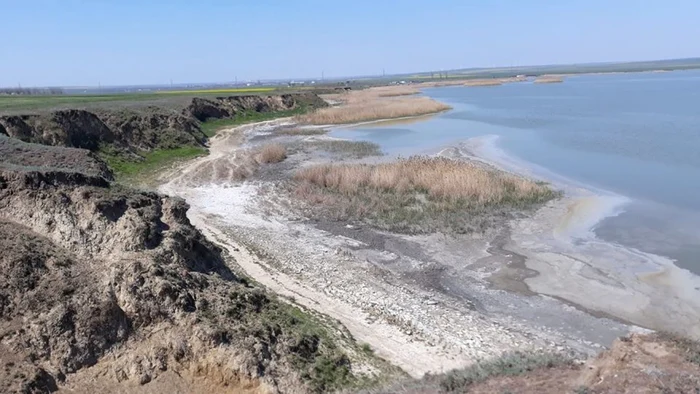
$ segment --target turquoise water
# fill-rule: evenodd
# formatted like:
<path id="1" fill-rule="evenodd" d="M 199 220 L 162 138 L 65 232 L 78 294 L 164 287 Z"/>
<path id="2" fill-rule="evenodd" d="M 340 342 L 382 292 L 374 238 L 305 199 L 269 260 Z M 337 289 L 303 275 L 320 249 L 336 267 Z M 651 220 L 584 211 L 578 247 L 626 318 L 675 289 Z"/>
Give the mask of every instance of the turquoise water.
<path id="1" fill-rule="evenodd" d="M 700 70 L 682 72 L 579 76 L 567 78 L 562 84 L 518 83 L 492 87 L 447 87 L 424 90 L 424 94 L 451 105 L 453 110 L 427 120 L 406 124 L 366 126 L 336 130 L 332 134 L 337 137 L 375 141 L 391 154 L 409 155 L 455 144 L 470 138 L 491 135 L 499 136 L 496 142 L 499 149 L 538 175 L 555 178 L 601 193 L 626 197 L 629 202 L 611 216 L 598 223 L 593 231 L 602 239 L 644 251 L 671 257 L 678 265 L 700 274 Z"/>

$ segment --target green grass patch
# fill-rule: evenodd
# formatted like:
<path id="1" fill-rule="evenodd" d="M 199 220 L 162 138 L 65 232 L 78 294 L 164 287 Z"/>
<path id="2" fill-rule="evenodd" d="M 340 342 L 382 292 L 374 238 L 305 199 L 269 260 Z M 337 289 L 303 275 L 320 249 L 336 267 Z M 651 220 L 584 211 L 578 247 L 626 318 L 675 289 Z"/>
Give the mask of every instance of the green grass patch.
<path id="1" fill-rule="evenodd" d="M 207 149 L 200 147 L 186 146 L 173 149 L 164 149 L 141 153 L 143 160 L 132 160 L 119 155 L 107 154 L 102 155 L 114 172 L 117 180 L 122 181 L 135 179 L 141 175 L 154 172 L 164 168 L 177 162 L 205 155 L 207 154 Z"/>
<path id="2" fill-rule="evenodd" d="M 518 376 L 535 370 L 547 368 L 553 368 L 566 365 L 571 365 L 574 361 L 569 357 L 554 353 L 542 353 L 538 352 L 534 353 L 515 352 L 513 353 L 508 353 L 498 358 L 490 360 L 480 361 L 465 369 L 452 371 L 444 375 L 440 382 L 440 386 L 444 391 L 451 392 L 466 392 L 470 385 L 482 382 L 490 378 L 498 376 Z"/>
<path id="3" fill-rule="evenodd" d="M 0 111 L 7 110 L 14 110 L 37 109 L 69 105 L 82 105 L 94 103 L 122 101 L 128 102 L 135 101 L 152 100 L 156 96 L 152 94 L 112 94 L 108 95 L 76 95 L 28 96 L 6 96 L 0 95 Z"/>
<path id="4" fill-rule="evenodd" d="M 202 123 L 201 128 L 202 132 L 209 137 L 213 137 L 220 130 L 245 124 L 266 121 L 285 117 L 289 117 L 305 113 L 308 109 L 305 107 L 300 107 L 295 109 L 283 111 L 261 112 L 251 111 L 236 115 L 234 118 L 216 119 L 208 120 Z"/>

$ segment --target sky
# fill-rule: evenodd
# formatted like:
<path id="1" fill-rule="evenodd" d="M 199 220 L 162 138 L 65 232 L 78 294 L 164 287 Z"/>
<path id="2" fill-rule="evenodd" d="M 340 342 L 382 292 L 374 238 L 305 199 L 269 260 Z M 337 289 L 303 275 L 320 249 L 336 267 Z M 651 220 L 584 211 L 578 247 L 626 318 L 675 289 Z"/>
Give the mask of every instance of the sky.
<path id="1" fill-rule="evenodd" d="M 667 59 L 700 56 L 700 1 L 695 0 L 380 0 L 71 0 L 0 0 L 0 86 L 93 86 L 203 82 L 219 82 L 266 79 L 338 77 L 416 72 L 463 68 Z"/>

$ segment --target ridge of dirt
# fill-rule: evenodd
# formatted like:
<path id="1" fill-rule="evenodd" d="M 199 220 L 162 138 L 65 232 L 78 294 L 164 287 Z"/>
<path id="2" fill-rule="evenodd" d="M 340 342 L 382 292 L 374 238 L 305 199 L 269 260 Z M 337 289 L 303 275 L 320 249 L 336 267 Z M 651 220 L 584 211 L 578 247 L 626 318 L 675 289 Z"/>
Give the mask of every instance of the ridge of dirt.
<path id="1" fill-rule="evenodd" d="M 314 93 L 298 93 L 266 96 L 257 95 L 222 97 L 211 99 L 193 98 L 189 104 L 181 110 L 152 106 L 143 108 L 101 109 L 91 111 L 80 109 L 64 109 L 46 113 L 40 113 L 0 116 L 0 135 L 4 135 L 24 141 L 46 145 L 79 148 L 110 153 L 125 153 L 136 154 L 141 151 L 150 151 L 154 149 L 168 149 L 186 146 L 206 146 L 207 138 L 200 128 L 202 122 L 208 119 L 233 118 L 243 113 L 258 112 L 271 112 L 295 109 L 302 106 L 312 109 L 328 105 Z"/>
<path id="2" fill-rule="evenodd" d="M 206 239 L 187 219 L 188 206 L 184 200 L 110 184 L 98 170 L 91 175 L 80 172 L 82 163 L 71 161 L 58 170 L 20 165 L 44 154 L 47 147 L 21 143 L 22 150 L 13 157 L 13 163 L 0 166 L 0 301 L 0 392 L 44 393 L 60 390 L 73 393 L 102 392 L 194 392 L 198 391 L 263 393 L 272 392 L 323 392 L 377 378 L 387 366 L 361 352 L 350 336 L 282 301 L 234 272 L 235 261 Z M 48 146 L 61 159 L 83 151 Z"/>

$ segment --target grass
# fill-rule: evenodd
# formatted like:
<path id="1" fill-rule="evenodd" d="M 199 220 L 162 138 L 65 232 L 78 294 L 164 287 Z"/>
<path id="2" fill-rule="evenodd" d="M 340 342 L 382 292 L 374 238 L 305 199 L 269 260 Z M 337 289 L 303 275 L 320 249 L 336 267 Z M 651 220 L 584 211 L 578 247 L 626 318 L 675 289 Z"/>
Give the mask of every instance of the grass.
<path id="1" fill-rule="evenodd" d="M 475 80 L 469 80 L 464 83 L 465 86 L 477 87 L 480 86 L 496 86 L 504 84 L 498 79 L 477 79 Z"/>
<path id="2" fill-rule="evenodd" d="M 283 145 L 276 143 L 268 144 L 261 147 L 257 155 L 257 161 L 262 164 L 266 164 L 277 163 L 281 162 L 287 158 L 287 154 L 286 149 Z"/>
<path id="3" fill-rule="evenodd" d="M 114 172 L 117 180 L 122 181 L 127 181 L 135 178 L 142 174 L 155 172 L 173 164 L 177 162 L 205 155 L 207 154 L 207 149 L 200 147 L 186 146 L 173 149 L 164 149 L 147 152 L 142 153 L 143 160 L 138 161 L 127 159 L 122 156 L 110 154 L 102 154 L 102 156 L 107 162 Z"/>
<path id="4" fill-rule="evenodd" d="M 552 368 L 567 365 L 571 365 L 573 361 L 569 358 L 560 354 L 550 353 L 534 353 L 512 352 L 491 360 L 481 361 L 476 363 L 471 366 L 464 369 L 452 371 L 445 374 L 440 381 L 440 386 L 444 391 L 453 392 L 465 392 L 470 385 L 482 382 L 490 378 L 498 376 L 518 376 L 536 370 L 544 368 Z"/>
<path id="5" fill-rule="evenodd" d="M 81 105 L 102 102 L 127 101 L 141 101 L 154 99 L 154 95 L 150 94 L 112 94 L 110 95 L 70 95 L 32 96 L 4 96 L 0 95 L 0 111 L 9 110 L 37 109 L 47 107 L 66 105 Z"/>
<path id="6" fill-rule="evenodd" d="M 424 233 L 438 231 L 451 231 L 459 233 L 483 232 L 498 219 L 517 210 L 529 209 L 556 197 L 557 193 L 545 185 L 468 162 L 443 158 L 413 157 L 389 163 L 369 164 L 320 165 L 303 168 L 295 174 L 291 193 L 308 209 L 309 214 L 339 220 L 362 220 L 382 229 L 406 233 Z"/>
<path id="7" fill-rule="evenodd" d="M 327 129 L 317 128 L 281 128 L 275 131 L 277 135 L 302 136 L 321 135 L 325 134 L 329 131 Z"/>
<path id="8" fill-rule="evenodd" d="M 265 121 L 280 118 L 293 116 L 305 113 L 307 111 L 306 107 L 301 107 L 301 106 L 295 109 L 283 111 L 263 112 L 259 112 L 251 111 L 236 115 L 234 118 L 224 119 L 216 119 L 208 120 L 201 124 L 201 129 L 204 134 L 209 137 L 213 137 L 220 130 L 239 126 L 245 124 Z"/>

